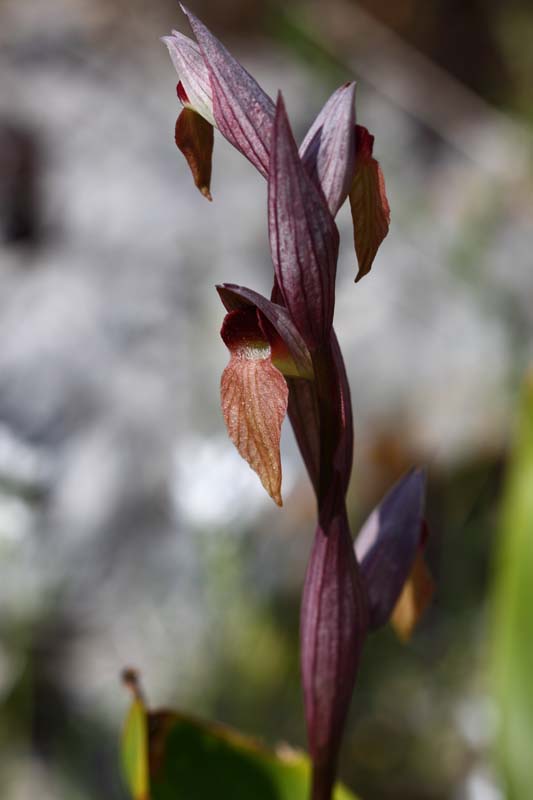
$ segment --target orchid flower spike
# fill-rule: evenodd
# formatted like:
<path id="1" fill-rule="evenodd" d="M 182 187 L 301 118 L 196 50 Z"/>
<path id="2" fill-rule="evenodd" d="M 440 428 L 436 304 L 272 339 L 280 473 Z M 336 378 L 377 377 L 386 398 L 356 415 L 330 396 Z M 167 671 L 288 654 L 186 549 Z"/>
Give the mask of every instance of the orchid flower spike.
<path id="1" fill-rule="evenodd" d="M 421 470 L 411 472 L 395 486 L 369 518 L 353 546 L 345 500 L 353 457 L 353 425 L 349 385 L 339 344 L 333 328 L 339 236 L 334 217 L 349 195 L 359 267 L 356 281 L 369 272 L 379 245 L 388 232 L 390 215 L 381 168 L 373 156 L 373 136 L 355 120 L 355 83 L 347 83 L 332 93 L 298 148 L 281 95 L 275 105 L 255 80 L 199 20 L 183 6 L 197 42 L 176 32 L 164 39 L 179 77 L 178 96 L 184 107 L 176 124 L 176 141 L 190 165 L 196 185 L 208 198 L 214 127 L 249 160 L 268 181 L 268 228 L 274 275 L 270 300 L 250 289 L 228 283 L 216 287 L 227 312 L 220 333 L 231 357 L 221 379 L 221 405 L 229 436 L 277 504 L 281 505 L 280 433 L 287 413 L 316 495 L 318 519 L 305 580 L 301 610 L 301 668 L 309 748 L 313 763 L 312 800 L 331 800 L 340 745 L 363 646 L 368 633 L 392 619 L 402 637 L 409 635 L 433 590 L 422 556 L 425 539 L 423 513 L 425 478 Z"/>

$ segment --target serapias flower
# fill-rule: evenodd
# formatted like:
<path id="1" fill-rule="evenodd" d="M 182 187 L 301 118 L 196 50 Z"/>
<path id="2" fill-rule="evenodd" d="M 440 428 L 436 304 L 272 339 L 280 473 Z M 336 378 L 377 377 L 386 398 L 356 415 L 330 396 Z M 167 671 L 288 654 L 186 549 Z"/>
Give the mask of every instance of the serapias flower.
<path id="1" fill-rule="evenodd" d="M 264 177 L 268 176 L 271 142 L 276 106 L 257 82 L 195 15 L 182 5 L 197 41 L 191 39 L 176 31 L 162 38 L 168 49 L 179 78 L 177 93 L 183 107 L 176 129 L 176 143 L 187 159 L 197 186 L 210 199 L 210 187 L 205 178 L 211 175 L 212 146 L 209 142 L 206 125 L 212 125 L 253 164 Z M 354 238 L 359 265 L 358 279 L 369 272 L 379 245 L 388 232 L 390 214 L 382 171 L 372 154 L 373 137 L 362 127 L 355 125 L 355 83 L 351 82 L 337 89 L 322 108 L 300 146 L 299 152 L 306 170 L 324 196 L 331 214 L 335 216 L 349 194 L 354 228 Z"/>
<path id="2" fill-rule="evenodd" d="M 367 273 L 388 226 L 389 213 L 381 171 L 372 154 L 373 137 L 355 123 L 355 83 L 344 84 L 330 97 L 299 148 L 295 142 L 281 95 L 275 104 L 199 20 L 185 9 L 198 42 L 198 50 L 179 35 L 167 40 L 181 81 L 188 100 L 184 110 L 199 115 L 193 103 L 210 98 L 209 113 L 224 136 L 266 176 L 268 191 L 268 229 L 274 272 L 274 283 L 270 300 L 245 287 L 222 283 L 217 289 L 227 312 L 220 332 L 231 356 L 221 380 L 221 403 L 229 435 L 274 500 L 281 506 L 280 431 L 287 412 L 317 498 L 318 519 L 305 580 L 301 610 L 301 668 L 309 748 L 313 764 L 312 800 L 330 800 L 334 784 L 338 754 L 366 634 L 386 623 L 394 614 L 406 583 L 419 584 L 421 552 L 424 542 L 424 472 L 415 469 L 399 482 L 370 516 L 354 546 L 347 517 L 346 496 L 353 459 L 353 427 L 350 392 L 342 355 L 333 327 L 339 234 L 333 217 L 350 194 L 359 266 L 358 278 Z M 409 625 L 414 624 L 422 605 L 410 603 Z M 211 94 L 206 89 L 206 73 L 209 78 Z"/>
<path id="3" fill-rule="evenodd" d="M 219 294 L 228 311 L 221 330 L 221 335 L 231 354 L 231 359 L 222 376 L 221 383 L 221 404 L 229 435 L 242 456 L 258 474 L 266 490 L 277 504 L 281 505 L 281 473 L 280 444 L 281 426 L 287 410 L 289 390 L 284 375 L 312 380 L 313 368 L 310 352 L 286 309 L 245 288 L 226 284 L 218 287 Z"/>

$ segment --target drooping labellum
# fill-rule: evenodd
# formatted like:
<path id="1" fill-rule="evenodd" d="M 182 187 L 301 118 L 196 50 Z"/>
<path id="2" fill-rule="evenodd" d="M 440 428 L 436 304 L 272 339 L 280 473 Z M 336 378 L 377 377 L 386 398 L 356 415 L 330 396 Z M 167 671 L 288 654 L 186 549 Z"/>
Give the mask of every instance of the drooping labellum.
<path id="1" fill-rule="evenodd" d="M 356 125 L 356 138 L 357 144 L 355 174 L 349 196 L 354 229 L 354 240 L 359 269 L 355 280 L 358 281 L 370 271 L 379 246 L 387 235 L 390 223 L 390 209 L 386 194 L 384 176 L 378 161 L 372 155 L 374 138 L 364 126 Z"/>
<path id="2" fill-rule="evenodd" d="M 280 446 L 281 426 L 287 410 L 288 388 L 284 377 L 272 362 L 270 345 L 259 325 L 258 314 L 255 308 L 231 311 L 224 320 L 221 335 L 231 354 L 230 361 L 223 373 L 221 381 L 221 405 L 229 435 L 241 455 L 258 475 L 265 489 L 278 505 L 282 505 L 281 492 L 281 469 Z"/>
<path id="3" fill-rule="evenodd" d="M 214 139 L 213 128 L 205 119 L 190 108 L 184 107 L 176 121 L 175 134 L 175 141 L 177 146 L 186 158 L 192 174 L 194 182 L 199 190 L 207 199 L 211 200 L 210 186 L 212 166 L 212 156 Z"/>

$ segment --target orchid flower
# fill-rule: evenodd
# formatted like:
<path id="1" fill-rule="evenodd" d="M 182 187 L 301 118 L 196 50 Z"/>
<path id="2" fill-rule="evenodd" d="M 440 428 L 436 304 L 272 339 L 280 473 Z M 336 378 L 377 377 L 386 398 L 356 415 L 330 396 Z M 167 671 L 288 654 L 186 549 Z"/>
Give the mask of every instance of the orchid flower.
<path id="1" fill-rule="evenodd" d="M 212 125 L 254 165 L 264 177 L 268 176 L 271 140 L 276 108 L 274 103 L 254 79 L 194 14 L 182 5 L 182 9 L 189 19 L 196 41 L 176 31 L 162 38 L 167 47 L 178 76 L 177 95 L 184 108 L 178 117 L 175 134 L 176 143 L 187 159 L 196 185 L 207 198 L 211 199 L 210 184 L 213 145 Z M 369 272 L 378 249 L 389 230 L 390 211 L 385 191 L 384 177 L 378 162 L 372 156 L 374 138 L 364 127 L 355 125 L 355 83 L 348 83 L 336 90 L 319 113 L 300 146 L 299 152 L 307 171 L 324 196 L 330 211 L 334 217 L 349 195 L 354 229 L 355 247 L 359 265 L 357 280 Z"/>
<path id="2" fill-rule="evenodd" d="M 364 525 L 354 547 L 346 509 L 346 496 L 353 460 L 353 426 L 349 385 L 341 352 L 333 327 L 339 235 L 334 216 L 349 195 L 359 267 L 358 279 L 369 272 L 377 249 L 388 231 L 389 213 L 382 172 L 372 153 L 373 137 L 355 121 L 355 84 L 347 83 L 331 95 L 299 147 L 294 139 L 281 94 L 275 105 L 250 75 L 194 15 L 182 6 L 198 43 L 176 33 L 164 39 L 179 75 L 178 96 L 184 106 L 177 124 L 177 142 L 189 161 L 197 186 L 208 195 L 212 142 L 207 140 L 205 126 L 214 126 L 266 177 L 268 192 L 268 228 L 275 279 L 270 300 L 245 287 L 222 283 L 217 289 L 227 312 L 220 332 L 231 356 L 221 380 L 222 410 L 230 437 L 277 504 L 281 505 L 280 431 L 287 412 L 317 498 L 318 520 L 304 584 L 301 612 L 301 667 L 309 748 L 313 764 L 312 800 L 330 800 L 333 789 L 339 749 L 365 637 L 392 617 L 401 598 L 406 609 L 402 633 L 407 636 L 430 596 L 429 576 L 419 567 L 425 540 L 423 514 L 425 475 L 414 469 L 393 488 Z M 413 590 L 403 597 L 406 585 Z"/>

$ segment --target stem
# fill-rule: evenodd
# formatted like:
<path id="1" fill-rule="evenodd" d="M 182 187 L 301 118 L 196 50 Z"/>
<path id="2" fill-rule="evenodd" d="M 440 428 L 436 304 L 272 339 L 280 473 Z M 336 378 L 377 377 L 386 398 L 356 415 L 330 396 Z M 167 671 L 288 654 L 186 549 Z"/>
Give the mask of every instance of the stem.
<path id="1" fill-rule="evenodd" d="M 320 523 L 317 527 L 305 579 L 301 613 L 301 668 L 309 747 L 313 762 L 313 779 L 311 789 L 311 800 L 330 800 L 335 777 L 335 770 L 367 625 L 366 599 L 359 576 L 340 486 L 332 484 L 332 498 L 327 499 L 324 517 L 330 516 L 329 524 L 323 529 Z"/>
<path id="2" fill-rule="evenodd" d="M 359 578 L 345 507 L 347 448 L 351 454 L 351 442 L 347 439 L 352 433 L 351 419 L 343 406 L 349 394 L 343 387 L 342 360 L 335 353 L 336 340 L 333 333 L 330 339 L 313 353 L 313 363 L 320 430 L 319 470 L 317 495 L 319 520 L 305 582 L 302 606 L 302 673 L 310 750 L 314 760 L 309 800 L 331 800 L 335 782 L 337 759 L 354 684 L 366 625 L 366 604 Z"/>
<path id="3" fill-rule="evenodd" d="M 331 800 L 335 781 L 336 766 L 332 763 L 326 764 L 314 764 L 312 772 L 312 782 L 310 800 Z"/>
<path id="4" fill-rule="evenodd" d="M 320 425 L 320 466 L 318 496 L 319 508 L 321 513 L 327 496 L 330 492 L 332 482 L 334 478 L 334 458 L 336 449 L 338 445 L 340 432 L 339 428 L 341 416 L 340 399 L 338 384 L 331 345 L 328 343 L 320 348 L 313 356 L 313 363 L 318 401 Z"/>

